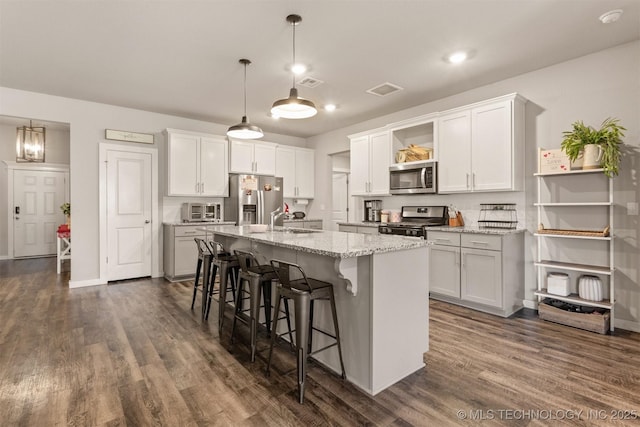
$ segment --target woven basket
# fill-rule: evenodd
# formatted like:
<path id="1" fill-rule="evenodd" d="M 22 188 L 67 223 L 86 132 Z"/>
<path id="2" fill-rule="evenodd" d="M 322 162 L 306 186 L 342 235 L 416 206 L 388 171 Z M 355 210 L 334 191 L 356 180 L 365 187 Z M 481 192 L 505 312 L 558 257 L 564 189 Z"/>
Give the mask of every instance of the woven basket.
<path id="1" fill-rule="evenodd" d="M 572 236 L 599 237 L 609 237 L 610 227 L 608 226 L 601 230 L 577 230 L 555 229 L 545 229 L 543 224 L 539 224 L 538 234 L 566 235 Z"/>

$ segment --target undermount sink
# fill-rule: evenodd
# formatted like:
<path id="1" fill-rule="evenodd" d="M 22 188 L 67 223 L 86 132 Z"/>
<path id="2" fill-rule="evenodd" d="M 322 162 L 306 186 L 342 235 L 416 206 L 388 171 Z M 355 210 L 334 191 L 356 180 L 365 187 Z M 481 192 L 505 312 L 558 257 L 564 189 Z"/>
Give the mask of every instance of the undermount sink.
<path id="1" fill-rule="evenodd" d="M 279 231 L 284 233 L 301 234 L 315 233 L 322 232 L 322 230 L 308 229 L 285 228 L 278 230 L 273 230 L 275 231 Z"/>

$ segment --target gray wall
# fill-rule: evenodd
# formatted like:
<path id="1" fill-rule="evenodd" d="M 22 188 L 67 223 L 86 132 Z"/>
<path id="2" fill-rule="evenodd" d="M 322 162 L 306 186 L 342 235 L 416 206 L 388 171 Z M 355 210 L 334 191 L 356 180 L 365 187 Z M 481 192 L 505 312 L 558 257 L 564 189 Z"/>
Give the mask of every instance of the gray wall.
<path id="1" fill-rule="evenodd" d="M 499 82 L 321 135 L 308 139 L 309 146 L 316 149 L 316 179 L 317 183 L 330 182 L 331 172 L 330 154 L 350 149 L 347 135 L 376 128 L 404 119 L 456 107 L 510 93 L 517 92 L 529 100 L 526 109 L 525 192 L 401 197 L 384 197 L 383 206 L 393 208 L 408 204 L 457 204 L 468 219 L 477 220 L 479 202 L 517 202 L 520 223 L 528 229 L 525 242 L 526 269 L 525 274 L 525 298 L 533 302 L 536 285 L 534 268 L 532 264 L 535 252 L 535 241 L 531 234 L 536 228 L 536 212 L 533 206 L 536 195 L 533 174 L 537 167 L 536 157 L 537 147 L 559 148 L 563 131 L 570 129 L 572 123 L 578 119 L 597 127 L 608 116 L 619 118 L 627 130 L 625 141 L 630 151 L 623 159 L 620 176 L 614 180 L 614 210 L 616 288 L 618 327 L 640 331 L 640 293 L 639 278 L 640 252 L 637 239 L 640 233 L 638 216 L 626 216 L 626 203 L 640 201 L 637 175 L 639 163 L 638 149 L 640 144 L 640 42 L 636 41 Z M 331 187 L 318 185 L 316 189 L 316 197 L 309 210 L 310 216 L 323 218 L 328 224 L 331 213 Z"/>

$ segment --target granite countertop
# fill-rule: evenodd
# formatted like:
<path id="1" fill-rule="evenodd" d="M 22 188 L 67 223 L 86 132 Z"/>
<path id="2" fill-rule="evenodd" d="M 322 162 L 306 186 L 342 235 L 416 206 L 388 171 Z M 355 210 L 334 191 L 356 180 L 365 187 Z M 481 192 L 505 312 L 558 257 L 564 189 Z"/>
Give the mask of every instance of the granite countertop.
<path id="1" fill-rule="evenodd" d="M 163 222 L 164 225 L 181 226 L 198 226 L 215 224 L 218 225 L 235 225 L 235 221 L 210 221 L 194 222 L 190 222 L 175 221 L 171 222 Z"/>
<path id="2" fill-rule="evenodd" d="M 459 227 L 441 226 L 436 226 L 434 227 L 428 227 L 426 232 L 433 231 L 439 231 L 459 233 L 472 233 L 483 234 L 504 235 L 516 233 L 521 233 L 527 230 L 523 228 L 512 229 L 490 228 L 481 228 L 477 226 L 465 226 Z"/>
<path id="3" fill-rule="evenodd" d="M 369 222 L 362 221 L 358 222 L 337 222 L 338 225 L 352 226 L 367 227 L 377 228 L 377 227 L 383 223 L 379 222 Z"/>
<path id="4" fill-rule="evenodd" d="M 283 227 L 276 227 L 274 231 L 269 231 L 261 233 L 251 233 L 248 226 L 210 226 L 199 229 L 204 231 L 211 232 L 225 236 L 235 237 L 286 248 L 337 258 L 348 258 L 424 247 L 431 244 L 422 238 L 384 235 L 375 235 L 318 230 L 307 230 L 303 233 L 294 233 Z"/>

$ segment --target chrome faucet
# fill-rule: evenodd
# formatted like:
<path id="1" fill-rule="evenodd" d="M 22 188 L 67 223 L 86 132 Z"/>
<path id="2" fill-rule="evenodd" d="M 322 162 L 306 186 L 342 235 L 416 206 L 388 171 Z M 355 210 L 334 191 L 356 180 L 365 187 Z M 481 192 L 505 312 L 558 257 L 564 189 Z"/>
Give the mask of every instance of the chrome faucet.
<path id="1" fill-rule="evenodd" d="M 273 230 L 274 228 L 274 224 L 275 220 L 284 215 L 284 212 L 281 212 L 282 208 L 283 207 L 278 207 L 278 208 L 270 213 L 270 222 L 269 227 L 270 225 L 270 230 Z"/>

